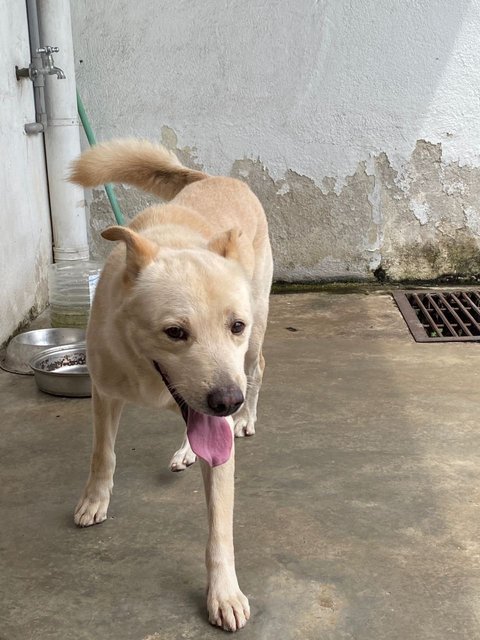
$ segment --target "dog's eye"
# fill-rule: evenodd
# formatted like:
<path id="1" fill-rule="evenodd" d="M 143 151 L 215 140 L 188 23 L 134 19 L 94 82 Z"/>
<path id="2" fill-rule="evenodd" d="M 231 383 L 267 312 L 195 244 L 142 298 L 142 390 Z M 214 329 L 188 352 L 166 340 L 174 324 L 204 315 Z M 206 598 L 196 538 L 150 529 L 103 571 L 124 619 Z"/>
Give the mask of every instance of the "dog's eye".
<path id="1" fill-rule="evenodd" d="M 231 332 L 234 334 L 239 334 L 243 333 L 246 324 L 240 321 L 237 321 L 232 324 L 231 328 Z"/>
<path id="2" fill-rule="evenodd" d="M 185 330 L 180 327 L 176 326 L 165 328 L 164 332 L 169 338 L 176 341 L 187 340 L 189 334 Z"/>

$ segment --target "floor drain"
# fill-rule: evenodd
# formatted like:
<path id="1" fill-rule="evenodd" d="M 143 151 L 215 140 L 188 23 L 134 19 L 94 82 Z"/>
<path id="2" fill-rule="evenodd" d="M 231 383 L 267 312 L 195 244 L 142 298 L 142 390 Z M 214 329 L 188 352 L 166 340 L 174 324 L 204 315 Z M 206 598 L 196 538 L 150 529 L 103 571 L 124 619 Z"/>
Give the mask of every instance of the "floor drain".
<path id="1" fill-rule="evenodd" d="M 393 296 L 414 338 L 418 342 L 474 341 L 480 341 L 480 290 L 466 291 L 393 291 Z"/>

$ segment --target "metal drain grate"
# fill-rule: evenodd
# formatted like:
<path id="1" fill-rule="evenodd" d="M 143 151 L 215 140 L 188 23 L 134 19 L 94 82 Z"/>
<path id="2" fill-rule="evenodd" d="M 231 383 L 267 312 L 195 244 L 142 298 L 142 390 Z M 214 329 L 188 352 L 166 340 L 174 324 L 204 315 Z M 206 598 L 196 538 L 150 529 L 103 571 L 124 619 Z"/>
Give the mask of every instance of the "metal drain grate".
<path id="1" fill-rule="evenodd" d="M 393 296 L 414 338 L 418 342 L 474 341 L 480 341 L 480 290 L 470 291 L 394 291 Z"/>

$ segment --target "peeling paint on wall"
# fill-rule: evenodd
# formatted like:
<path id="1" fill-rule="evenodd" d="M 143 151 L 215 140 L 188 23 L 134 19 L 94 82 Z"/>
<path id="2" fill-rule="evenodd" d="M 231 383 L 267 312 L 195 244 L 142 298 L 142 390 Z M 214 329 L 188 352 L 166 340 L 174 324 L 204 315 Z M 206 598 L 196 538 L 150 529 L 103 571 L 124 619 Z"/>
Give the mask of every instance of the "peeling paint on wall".
<path id="1" fill-rule="evenodd" d="M 369 268 L 370 257 L 367 252 L 372 222 L 372 208 L 368 198 L 373 189 L 373 178 L 367 175 L 364 162 L 359 165 L 354 175 L 347 177 L 345 184 L 337 195 L 334 181 L 324 180 L 322 189 L 310 178 L 288 170 L 283 179 L 276 181 L 270 176 L 268 169 L 259 161 L 243 159 L 235 162 L 231 171 L 232 176 L 246 181 L 262 202 L 269 220 L 275 263 L 275 278 L 281 280 L 310 280 L 331 278 L 333 273 L 337 279 L 353 279 L 364 278 Z"/>
<path id="2" fill-rule="evenodd" d="M 408 280 L 433 279 L 450 274 L 466 276 L 477 276 L 480 272 L 479 236 L 474 234 L 468 226 L 466 212 L 477 203 L 480 195 L 480 169 L 461 165 L 457 162 L 443 162 L 441 144 L 433 144 L 420 139 L 405 169 L 409 177 L 407 186 L 401 186 L 397 179 L 397 172 L 393 169 L 385 156 L 376 165 L 382 177 L 382 206 L 384 213 L 384 243 L 382 249 L 382 265 L 391 280 Z"/>
<path id="3" fill-rule="evenodd" d="M 480 215 L 477 208 L 480 200 L 480 169 L 442 162 L 442 146 L 419 139 L 401 180 L 384 152 L 359 163 L 354 174 L 345 178 L 340 189 L 334 178 L 325 176 L 320 187 L 309 177 L 288 169 L 282 179 L 275 180 L 260 159 L 238 159 L 234 163 L 229 174 L 248 183 L 262 202 L 269 220 L 275 263 L 275 279 L 287 281 L 343 280 L 366 280 L 375 278 L 375 272 L 380 266 L 384 277 L 393 281 L 435 279 L 447 274 L 474 276 L 480 275 Z M 112 245 L 100 238 L 100 231 L 115 220 L 103 190 L 95 190 L 90 205 L 90 234 L 93 257 L 104 257 Z M 129 219 L 155 201 L 154 197 L 121 186 L 116 188 L 122 209 Z M 177 137 L 170 127 L 162 127 L 162 141 L 189 167 L 205 170 L 194 147 L 179 148 Z"/>
<path id="4" fill-rule="evenodd" d="M 103 187 L 94 189 L 92 191 L 87 199 L 87 214 L 88 234 L 91 259 L 102 261 L 108 254 L 113 247 L 112 243 L 102 238 L 100 234 L 105 228 L 117 224 L 110 204 Z M 137 214 L 158 200 L 150 194 L 146 194 L 135 189 L 116 184 L 114 188 L 121 209 L 125 217 L 127 223 Z"/>

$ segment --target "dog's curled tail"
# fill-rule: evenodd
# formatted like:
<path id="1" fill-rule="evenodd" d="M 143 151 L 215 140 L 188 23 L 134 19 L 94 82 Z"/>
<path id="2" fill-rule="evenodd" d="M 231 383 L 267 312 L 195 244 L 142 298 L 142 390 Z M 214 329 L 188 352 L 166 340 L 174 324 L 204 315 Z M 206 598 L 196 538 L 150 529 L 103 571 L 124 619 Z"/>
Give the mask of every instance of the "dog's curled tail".
<path id="1" fill-rule="evenodd" d="M 69 180 L 85 187 L 92 187 L 111 182 L 128 184 L 154 194 L 166 200 L 172 199 L 188 184 L 207 178 L 207 174 L 183 166 L 175 155 L 164 147 L 145 140 L 125 139 L 120 139 L 96 145 L 85 152 L 72 164 Z"/>

